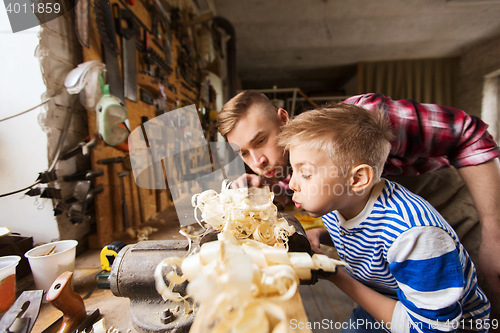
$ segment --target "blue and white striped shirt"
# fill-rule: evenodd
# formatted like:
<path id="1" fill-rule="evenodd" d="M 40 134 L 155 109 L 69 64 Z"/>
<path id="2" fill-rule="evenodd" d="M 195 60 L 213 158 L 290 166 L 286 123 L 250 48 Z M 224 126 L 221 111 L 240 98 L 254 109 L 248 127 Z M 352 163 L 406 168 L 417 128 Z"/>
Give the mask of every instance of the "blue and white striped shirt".
<path id="1" fill-rule="evenodd" d="M 361 213 L 353 219 L 347 221 L 336 211 L 323 216 L 324 223 L 329 232 L 341 259 L 349 264 L 348 272 L 356 279 L 375 290 L 398 301 L 391 322 L 392 332 L 436 332 L 465 331 L 486 331 L 484 322 L 489 316 L 490 305 L 486 297 L 477 284 L 475 267 L 451 226 L 443 218 L 428 202 L 399 185 L 384 179 L 373 188 L 369 201 Z"/>

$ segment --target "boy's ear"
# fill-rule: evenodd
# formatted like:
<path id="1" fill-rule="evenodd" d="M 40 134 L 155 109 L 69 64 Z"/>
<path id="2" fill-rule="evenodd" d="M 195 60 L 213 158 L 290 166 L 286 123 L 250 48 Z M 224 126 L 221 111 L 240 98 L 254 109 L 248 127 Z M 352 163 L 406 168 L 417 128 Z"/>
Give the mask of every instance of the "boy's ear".
<path id="1" fill-rule="evenodd" d="M 277 111 L 278 120 L 281 127 L 282 126 L 287 124 L 291 121 L 290 120 L 288 113 L 285 109 L 281 108 L 280 107 Z"/>
<path id="2" fill-rule="evenodd" d="M 352 169 L 351 178 L 350 177 L 351 190 L 354 192 L 360 192 L 367 189 L 372 182 L 374 178 L 374 171 L 372 167 L 366 164 L 360 164 Z"/>

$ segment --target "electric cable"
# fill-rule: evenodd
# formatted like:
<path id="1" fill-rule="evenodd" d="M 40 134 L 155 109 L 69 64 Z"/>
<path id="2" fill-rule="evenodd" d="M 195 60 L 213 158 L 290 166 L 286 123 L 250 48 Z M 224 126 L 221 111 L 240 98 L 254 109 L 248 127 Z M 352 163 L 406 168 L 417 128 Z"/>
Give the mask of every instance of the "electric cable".
<path id="1" fill-rule="evenodd" d="M 53 171 L 58 160 L 61 152 L 62 146 L 66 138 L 74 111 L 74 107 L 78 99 L 76 96 L 73 99 L 71 104 L 72 106 L 66 116 L 62 132 L 59 139 L 54 157 L 50 166 L 47 172 Z M 33 187 L 41 182 L 41 178 L 36 181 L 31 185 L 21 189 L 11 192 L 3 194 L 0 194 L 0 198 L 15 194 L 24 191 Z M 45 104 L 48 100 L 44 102 Z"/>
<path id="2" fill-rule="evenodd" d="M 59 92 L 58 92 L 51 96 L 45 101 L 27 110 L 11 116 L 1 119 L 0 118 L 0 122 L 2 122 L 11 119 L 29 112 L 34 110 L 43 105 L 47 103 L 54 97 L 55 97 L 61 93 Z"/>
<path id="3" fill-rule="evenodd" d="M 1 193 L 0 198 L 11 195 L 24 191 L 33 187 L 41 182 L 41 180 L 40 179 L 31 185 L 19 190 L 14 191 L 9 193 L 2 194 Z"/>

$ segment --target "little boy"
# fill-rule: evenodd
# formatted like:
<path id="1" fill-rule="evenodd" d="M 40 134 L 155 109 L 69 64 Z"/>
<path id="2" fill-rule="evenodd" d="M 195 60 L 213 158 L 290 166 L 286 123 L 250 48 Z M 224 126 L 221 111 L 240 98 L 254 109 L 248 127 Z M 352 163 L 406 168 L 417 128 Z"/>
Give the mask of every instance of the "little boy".
<path id="1" fill-rule="evenodd" d="M 289 184 L 294 193 L 293 200 L 298 208 L 302 208 L 314 216 L 322 216 L 326 228 L 311 239 L 312 245 L 319 246 L 319 239 L 329 234 L 342 260 L 348 263 L 347 272 L 341 271 L 329 279 L 354 300 L 359 305 L 349 320 L 355 325 L 349 325 L 351 331 L 375 331 L 383 326 L 393 332 L 419 332 L 488 331 L 490 303 L 477 284 L 475 267 L 454 231 L 432 206 L 423 199 L 397 184 L 380 177 L 390 149 L 391 129 L 381 111 L 373 113 L 355 105 L 339 104 L 334 106 L 310 111 L 301 114 L 283 127 L 277 141 L 289 154 L 293 172 Z"/>

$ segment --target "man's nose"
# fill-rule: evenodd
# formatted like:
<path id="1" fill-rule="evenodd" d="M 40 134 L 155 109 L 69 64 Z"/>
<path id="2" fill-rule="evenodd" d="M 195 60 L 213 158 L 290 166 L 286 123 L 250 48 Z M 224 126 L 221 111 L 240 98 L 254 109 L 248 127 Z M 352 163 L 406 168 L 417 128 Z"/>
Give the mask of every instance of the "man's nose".
<path id="1" fill-rule="evenodd" d="M 253 151 L 252 153 L 251 151 L 252 160 L 255 167 L 259 168 L 263 168 L 265 165 L 267 161 L 266 157 L 258 151 Z"/>

